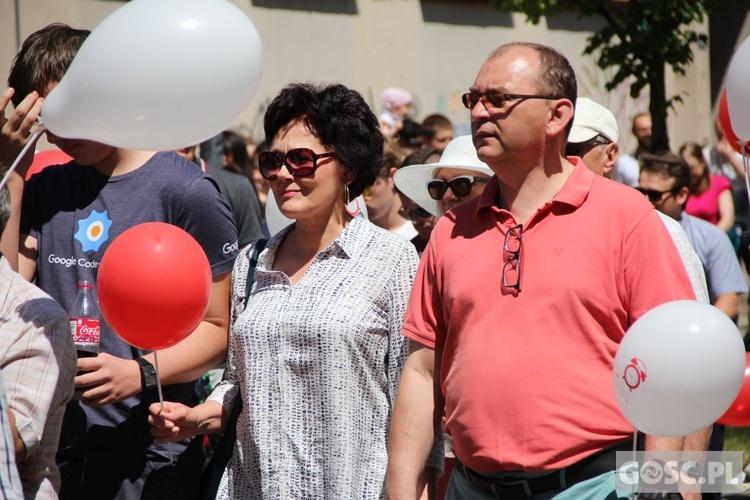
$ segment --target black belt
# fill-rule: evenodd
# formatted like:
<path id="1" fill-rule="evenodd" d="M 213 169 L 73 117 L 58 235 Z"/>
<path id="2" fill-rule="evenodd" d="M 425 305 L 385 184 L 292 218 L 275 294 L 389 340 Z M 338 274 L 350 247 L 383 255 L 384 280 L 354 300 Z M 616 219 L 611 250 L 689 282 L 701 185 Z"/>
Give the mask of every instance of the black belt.
<path id="1" fill-rule="evenodd" d="M 526 499 L 531 498 L 535 495 L 549 491 L 568 488 L 576 484 L 616 469 L 616 451 L 632 451 L 634 441 L 630 439 L 619 444 L 593 454 L 565 468 L 552 471 L 548 474 L 536 477 L 522 478 L 506 480 L 485 477 L 467 467 L 456 459 L 454 467 L 461 474 L 477 489 L 490 496 L 504 500 Z"/>

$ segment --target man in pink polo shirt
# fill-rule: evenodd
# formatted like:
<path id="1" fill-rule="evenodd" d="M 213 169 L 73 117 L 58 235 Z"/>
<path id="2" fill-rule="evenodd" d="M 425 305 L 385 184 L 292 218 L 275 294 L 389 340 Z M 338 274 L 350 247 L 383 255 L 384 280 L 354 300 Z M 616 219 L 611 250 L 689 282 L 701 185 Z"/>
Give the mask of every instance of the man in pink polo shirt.
<path id="1" fill-rule="evenodd" d="M 618 410 L 612 383 L 612 368 L 617 348 L 628 327 L 649 309 L 668 301 L 695 298 L 687 273 L 665 228 L 650 204 L 635 190 L 592 174 L 577 157 L 568 161 L 563 155 L 573 116 L 577 90 L 574 72 L 565 57 L 550 47 L 515 42 L 499 47 L 485 61 L 463 103 L 471 110 L 472 134 L 478 155 L 495 173 L 481 196 L 454 208 L 439 220 L 421 262 L 404 321 L 404 334 L 419 343 L 407 360 L 392 419 L 387 489 L 390 499 L 415 498 L 440 417 L 445 413 L 445 430 L 452 436 L 457 463 L 448 488 L 448 498 L 519 498 L 594 499 L 615 497 L 614 450 L 628 450 L 633 429 Z M 646 449 L 682 450 L 683 438 L 646 437 Z"/>

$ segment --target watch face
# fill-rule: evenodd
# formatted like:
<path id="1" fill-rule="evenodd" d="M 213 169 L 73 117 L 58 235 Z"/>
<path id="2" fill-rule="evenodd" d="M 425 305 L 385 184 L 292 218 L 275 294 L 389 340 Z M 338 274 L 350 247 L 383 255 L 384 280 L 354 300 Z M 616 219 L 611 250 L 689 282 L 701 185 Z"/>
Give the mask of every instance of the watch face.
<path id="1" fill-rule="evenodd" d="M 154 366 L 144 359 L 140 357 L 137 361 L 139 362 L 142 378 L 143 389 L 153 388 L 157 386 L 157 379 L 156 372 Z"/>

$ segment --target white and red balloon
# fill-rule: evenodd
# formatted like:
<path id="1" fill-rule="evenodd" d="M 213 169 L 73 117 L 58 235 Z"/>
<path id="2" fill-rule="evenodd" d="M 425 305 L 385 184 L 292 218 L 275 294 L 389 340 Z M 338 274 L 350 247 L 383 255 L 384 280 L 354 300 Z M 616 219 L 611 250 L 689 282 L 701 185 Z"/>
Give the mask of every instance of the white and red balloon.
<path id="1" fill-rule="evenodd" d="M 732 57 L 727 74 L 726 98 L 732 128 L 734 133 L 742 143 L 750 142 L 750 106 L 750 72 L 750 36 L 740 46 Z"/>
<path id="2" fill-rule="evenodd" d="M 262 72 L 263 54 L 260 37 L 254 25 L 242 11 L 227 0 L 134 0 L 116 10 L 96 27 L 80 49 L 64 77 L 48 96 L 41 110 L 45 125 L 53 134 L 66 138 L 87 139 L 126 149 L 167 150 L 197 144 L 226 128 L 249 103 L 258 88 Z"/>
<path id="3" fill-rule="evenodd" d="M 625 418 L 637 429 L 645 433 L 658 436 L 682 436 L 711 425 L 724 414 L 736 398 L 743 381 L 746 364 L 746 357 L 742 337 L 733 321 L 716 307 L 701 302 L 684 300 L 665 303 L 647 312 L 632 325 L 622 340 L 615 358 L 613 378 L 617 402 Z"/>

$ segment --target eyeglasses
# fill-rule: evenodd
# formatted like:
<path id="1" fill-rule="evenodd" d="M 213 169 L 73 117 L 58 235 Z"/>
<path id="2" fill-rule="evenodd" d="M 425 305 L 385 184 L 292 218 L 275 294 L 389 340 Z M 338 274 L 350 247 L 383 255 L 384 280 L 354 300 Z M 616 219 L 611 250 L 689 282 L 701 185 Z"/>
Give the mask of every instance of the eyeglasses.
<path id="1" fill-rule="evenodd" d="M 422 220 L 428 218 L 433 217 L 433 214 L 421 207 L 418 207 L 414 209 L 406 209 L 402 207 L 398 213 L 404 218 L 408 220 Z"/>
<path id="2" fill-rule="evenodd" d="M 431 198 L 435 200 L 441 200 L 446 193 L 449 187 L 454 195 L 459 198 L 465 197 L 471 193 L 472 187 L 475 183 L 487 183 L 489 178 L 470 176 L 459 176 L 449 181 L 439 179 L 434 179 L 427 182 L 427 189 Z"/>
<path id="3" fill-rule="evenodd" d="M 505 261 L 502 272 L 502 283 L 504 287 L 514 289 L 520 292 L 521 268 L 521 252 L 523 228 L 521 223 L 507 230 L 505 236 L 503 250 L 509 254 L 509 258 Z"/>
<path id="4" fill-rule="evenodd" d="M 263 177 L 268 180 L 275 180 L 283 164 L 292 176 L 297 177 L 305 177 L 310 176 L 315 172 L 318 167 L 317 163 L 318 159 L 328 157 L 334 156 L 335 152 L 329 152 L 317 154 L 308 148 L 296 148 L 289 151 L 284 155 L 271 151 L 264 151 L 259 154 L 259 163 L 260 171 Z"/>
<path id="5" fill-rule="evenodd" d="M 500 91 L 489 91 L 487 92 L 469 92 L 462 95 L 462 101 L 465 107 L 470 110 L 474 108 L 478 102 L 482 102 L 485 108 L 490 109 L 490 107 L 500 109 L 508 102 L 512 100 L 525 99 L 557 99 L 560 97 L 549 95 L 523 94 L 511 94 Z"/>
<path id="6" fill-rule="evenodd" d="M 651 203 L 656 203 L 662 200 L 665 194 L 669 193 L 674 194 L 680 190 L 674 188 L 669 190 L 661 191 L 652 189 L 648 189 L 640 187 L 634 188 L 645 195 Z"/>
<path id="7" fill-rule="evenodd" d="M 578 143 L 567 143 L 566 148 L 566 156 L 575 156 L 582 157 L 595 147 L 602 145 L 607 145 L 613 142 L 600 135 L 597 135 L 586 141 Z"/>

